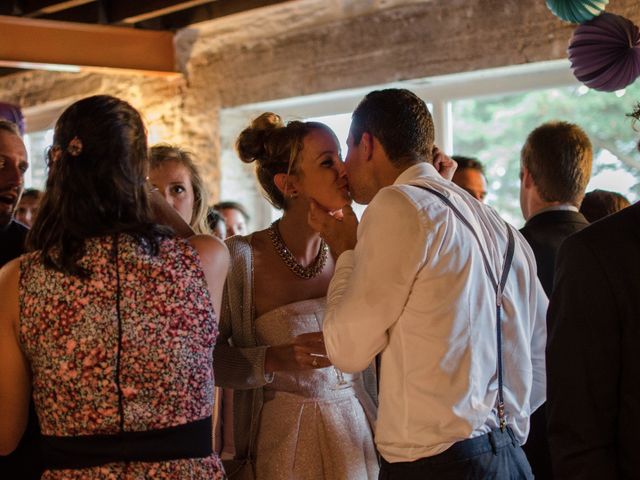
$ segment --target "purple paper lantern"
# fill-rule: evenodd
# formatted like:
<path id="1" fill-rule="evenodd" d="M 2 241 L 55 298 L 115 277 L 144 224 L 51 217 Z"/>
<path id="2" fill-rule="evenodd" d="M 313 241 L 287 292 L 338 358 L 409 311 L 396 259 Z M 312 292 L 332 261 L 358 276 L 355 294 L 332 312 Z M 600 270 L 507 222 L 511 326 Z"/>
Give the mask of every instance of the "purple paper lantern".
<path id="1" fill-rule="evenodd" d="M 574 75 L 580 81 L 589 87 L 598 90 L 610 92 L 622 89 L 635 81 L 640 75 L 640 29 L 629 20 L 616 14 L 604 13 L 599 16 L 577 27 L 569 44 L 568 55 Z"/>
<path id="2" fill-rule="evenodd" d="M 4 119 L 16 124 L 20 132 L 20 135 L 24 135 L 24 118 L 22 113 L 20 107 L 12 104 L 2 102 L 0 105 L 0 118 Z"/>

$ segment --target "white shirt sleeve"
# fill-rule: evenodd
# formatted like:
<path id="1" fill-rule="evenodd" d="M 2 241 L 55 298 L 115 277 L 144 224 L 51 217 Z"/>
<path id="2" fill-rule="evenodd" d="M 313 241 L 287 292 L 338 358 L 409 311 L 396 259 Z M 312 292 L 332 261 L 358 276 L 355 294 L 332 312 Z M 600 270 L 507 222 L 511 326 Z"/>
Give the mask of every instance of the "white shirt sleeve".
<path id="1" fill-rule="evenodd" d="M 380 191 L 368 207 L 358 228 L 358 241 L 354 250 L 344 252 L 338 259 L 334 276 L 329 287 L 323 331 L 328 355 L 335 366 L 346 372 L 363 371 L 388 343 L 388 331 L 400 318 L 417 274 L 427 258 L 427 245 L 426 232 L 419 219 L 416 207 L 399 189 L 391 187 Z"/>

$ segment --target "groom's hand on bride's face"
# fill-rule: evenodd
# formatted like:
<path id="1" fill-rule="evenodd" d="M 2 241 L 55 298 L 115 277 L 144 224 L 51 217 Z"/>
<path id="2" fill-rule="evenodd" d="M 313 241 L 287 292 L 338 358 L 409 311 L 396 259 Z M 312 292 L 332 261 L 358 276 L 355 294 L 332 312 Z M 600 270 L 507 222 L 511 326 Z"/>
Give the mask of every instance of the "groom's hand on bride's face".
<path id="1" fill-rule="evenodd" d="M 344 206 L 340 212 L 329 213 L 312 200 L 310 203 L 310 207 L 308 215 L 308 222 L 311 227 L 318 232 L 326 242 L 330 248 L 333 256 L 337 259 L 344 251 L 354 249 L 356 244 L 358 220 L 352 209 L 349 205 Z"/>

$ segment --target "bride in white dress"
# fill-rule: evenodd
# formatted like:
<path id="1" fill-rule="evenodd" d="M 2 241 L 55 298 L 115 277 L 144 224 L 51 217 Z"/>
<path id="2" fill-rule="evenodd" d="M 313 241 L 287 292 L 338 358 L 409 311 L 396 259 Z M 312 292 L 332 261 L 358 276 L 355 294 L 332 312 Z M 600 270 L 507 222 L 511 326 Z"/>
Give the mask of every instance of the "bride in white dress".
<path id="1" fill-rule="evenodd" d="M 242 161 L 256 163 L 257 176 L 269 201 L 284 212 L 282 218 L 266 229 L 245 237 L 235 236 L 227 240 L 232 259 L 221 317 L 219 343 L 214 354 L 215 377 L 218 385 L 234 389 L 234 432 L 236 458 L 226 466 L 230 478 L 280 479 L 377 479 L 378 466 L 372 431 L 375 414 L 375 378 L 371 369 L 356 375 L 343 374 L 331 366 L 324 349 L 321 331 L 326 291 L 334 269 L 334 260 L 323 241 L 306 223 L 311 198 L 331 212 L 351 202 L 337 138 L 326 125 L 314 122 L 291 122 L 285 126 L 277 115 L 265 112 L 240 134 L 236 145 Z"/>

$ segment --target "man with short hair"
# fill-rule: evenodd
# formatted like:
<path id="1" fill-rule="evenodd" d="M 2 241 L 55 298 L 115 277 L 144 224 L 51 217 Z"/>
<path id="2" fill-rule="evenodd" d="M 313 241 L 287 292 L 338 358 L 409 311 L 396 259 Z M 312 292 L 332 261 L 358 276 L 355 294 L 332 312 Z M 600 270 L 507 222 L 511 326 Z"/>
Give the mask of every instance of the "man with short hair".
<path id="1" fill-rule="evenodd" d="M 588 222 L 579 210 L 591 173 L 593 152 L 590 140 L 586 134 L 579 126 L 565 122 L 549 122 L 538 127 L 530 133 L 521 152 L 521 170 L 520 205 L 526 224 L 520 231 L 530 244 L 535 255 L 538 269 L 538 276 L 548 296 L 552 293 L 556 253 L 565 238 L 587 226 Z"/>
<path id="2" fill-rule="evenodd" d="M 487 184 L 484 171 L 484 166 L 475 158 L 457 155 L 453 155 L 452 158 L 457 164 L 457 168 L 451 181 L 466 191 L 479 201 L 483 202 L 487 194 Z"/>
<path id="3" fill-rule="evenodd" d="M 592 159 L 592 145 L 586 133 L 579 126 L 565 122 L 549 122 L 538 127 L 529 134 L 521 153 L 521 174 L 520 203 L 526 223 L 521 232 L 532 248 L 536 259 L 538 275 L 546 294 L 550 297 L 553 287 L 556 256 L 561 244 L 567 237 L 589 225 L 588 220 L 578 211 L 591 175 Z M 536 478 L 553 479 L 547 436 L 545 406 L 543 406 L 531 416 L 531 429 L 528 441 L 523 447 Z"/>
<path id="4" fill-rule="evenodd" d="M 24 252 L 24 242 L 28 229 L 14 220 L 14 215 L 24 187 L 24 175 L 29 166 L 26 150 L 16 125 L 6 120 L 0 120 L 0 246 L 0 266 Z"/>
<path id="5" fill-rule="evenodd" d="M 17 221 L 30 228 L 32 226 L 38 211 L 40 202 L 42 197 L 42 193 L 39 189 L 31 188 L 24 190 L 15 213 L 15 218 Z"/>
<path id="6" fill-rule="evenodd" d="M 491 209 L 467 195 L 441 177 L 433 163 L 434 126 L 425 102 L 407 90 L 390 89 L 368 93 L 353 113 L 345 164 L 350 190 L 356 203 L 369 204 L 359 225 L 349 205 L 340 213 L 329 214 L 312 202 L 309 223 L 323 235 L 337 259 L 335 273 L 328 292 L 323 331 L 327 352 L 335 367 L 348 372 L 362 371 L 381 352 L 380 401 L 375 437 L 382 460 L 380 479 L 533 478 L 520 444 L 527 438 L 529 415 L 545 400 L 544 361 L 546 299 L 535 273 L 535 260 L 526 242 Z"/>
<path id="7" fill-rule="evenodd" d="M 24 187 L 24 175 L 29 166 L 26 150 L 16 125 L 6 120 L 0 119 L 0 267 L 9 261 L 21 255 L 25 250 L 24 244 L 28 229 L 13 218 Z M 35 411 L 31 402 L 29 414 L 29 422 L 20 443 L 14 452 L 7 456 L 0 456 L 0 472 L 7 478 L 16 478 L 28 480 L 40 478 L 42 471 L 38 445 L 39 437 L 39 430 Z"/>
<path id="8" fill-rule="evenodd" d="M 220 212 L 225 221 L 226 233 L 227 238 L 234 235 L 246 235 L 249 233 L 248 228 L 248 223 L 250 219 L 249 215 L 245 207 L 240 203 L 233 201 L 222 201 L 213 206 L 219 212 Z"/>

